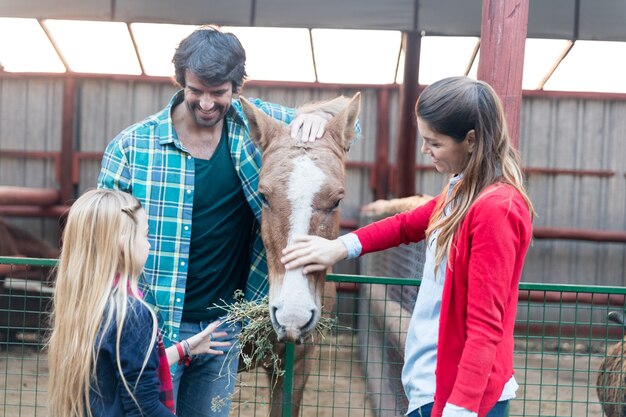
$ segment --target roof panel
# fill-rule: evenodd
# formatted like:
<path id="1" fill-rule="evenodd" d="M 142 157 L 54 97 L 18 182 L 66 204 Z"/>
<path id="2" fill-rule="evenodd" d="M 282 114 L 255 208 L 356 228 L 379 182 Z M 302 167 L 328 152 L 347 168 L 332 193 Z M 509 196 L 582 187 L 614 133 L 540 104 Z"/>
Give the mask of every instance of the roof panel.
<path id="1" fill-rule="evenodd" d="M 249 27 L 224 27 L 223 30 L 235 34 L 241 42 L 246 52 L 246 70 L 250 80 L 294 81 L 311 82 L 316 81 L 315 76 L 309 31 L 302 28 L 271 28 Z M 280 43 L 281 49 L 277 47 Z M 285 53 L 286 49 L 290 53 Z"/>
<path id="2" fill-rule="evenodd" d="M 348 0 L 344 1 L 326 0 L 92 0 L 31 0 L 9 1 L 0 1 L 0 16 L 58 19 L 109 20 L 132 22 L 151 22 L 185 24 L 200 24 L 213 23 L 221 25 L 248 26 L 405 30 L 425 31 L 426 35 L 460 36 L 480 36 L 480 27 L 483 0 Z M 626 40 L 626 0 L 529 0 L 528 38 L 576 39 L 576 3 L 579 2 L 579 39 L 598 40 Z M 416 6 L 418 23 L 414 23 Z"/>
<path id="3" fill-rule="evenodd" d="M 312 29 L 313 48 L 316 62 L 318 81 L 324 83 L 383 84 L 390 84 L 394 82 L 397 59 L 401 45 L 401 33 L 397 31 L 339 30 L 326 29 Z"/>
<path id="4" fill-rule="evenodd" d="M 18 1 L 0 1 L 0 16 L 15 17 L 19 17 L 73 19 L 98 20 L 107 20 L 111 19 L 111 0 L 104 1 L 100 0 L 22 0 Z"/>
<path id="5" fill-rule="evenodd" d="M 353 28 L 366 29 L 380 29 L 411 30 L 413 26 L 414 4 L 416 0 L 361 0 L 357 2 L 329 0 L 257 0 L 254 25 L 259 26 L 274 26 L 320 28 L 334 28 L 349 29 Z"/>
<path id="6" fill-rule="evenodd" d="M 418 80 L 420 84 L 427 85 L 445 77 L 464 75 L 470 65 L 475 50 L 478 46 L 479 37 L 451 37 L 423 36 L 420 51 L 420 64 Z"/>
<path id="7" fill-rule="evenodd" d="M 47 28 L 67 63 L 71 71 L 89 73 L 120 74 L 141 74 L 141 69 L 126 23 L 116 22 L 62 20 L 46 20 L 42 23 Z"/>
<path id="8" fill-rule="evenodd" d="M 232 25 L 245 26 L 251 25 L 252 0 L 175 0 L 115 0 L 115 20 L 131 22 L 157 22 L 200 25 L 205 24 Z"/>
<path id="9" fill-rule="evenodd" d="M 137 50 L 143 66 L 146 75 L 155 76 L 162 76 L 169 77 L 174 75 L 174 67 L 172 59 L 179 42 L 193 32 L 199 26 L 191 25 L 157 24 L 151 23 L 132 23 L 130 27 L 137 46 Z"/>
<path id="10" fill-rule="evenodd" d="M 427 35 L 466 36 L 480 36 L 481 26 L 482 0 L 420 0 L 418 11 L 418 31 L 423 31 Z"/>
<path id="11" fill-rule="evenodd" d="M 624 74 L 626 70 L 626 42 L 576 41 L 570 51 L 543 87 L 546 90 L 605 92 L 626 93 L 626 78 Z"/>
<path id="12" fill-rule="evenodd" d="M 543 38 L 572 39 L 574 35 L 575 21 L 575 1 L 569 0 L 530 0 L 529 6 L 528 29 L 528 38 Z"/>
<path id="13" fill-rule="evenodd" d="M 618 40 L 622 41 L 626 40 L 626 1 L 622 0 L 580 0 L 580 12 L 579 34 L 578 39 L 593 40 Z"/>
<path id="14" fill-rule="evenodd" d="M 66 69 L 40 24 L 36 19 L 10 18 L 0 18 L 0 39 L 12 39 L 12 42 L 0 42 L 0 67 L 9 72 L 46 72 L 61 73 L 66 71 Z M 30 51 L 26 55 L 24 51 Z"/>

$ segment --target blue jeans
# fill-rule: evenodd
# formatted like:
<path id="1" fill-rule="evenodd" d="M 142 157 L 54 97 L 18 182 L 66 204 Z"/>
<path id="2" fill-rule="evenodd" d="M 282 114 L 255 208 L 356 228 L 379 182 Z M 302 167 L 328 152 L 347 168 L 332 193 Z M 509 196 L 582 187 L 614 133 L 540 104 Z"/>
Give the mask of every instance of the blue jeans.
<path id="1" fill-rule="evenodd" d="M 487 417 L 504 417 L 506 413 L 508 404 L 508 400 L 497 402 L 487 415 Z M 408 417 L 430 417 L 432 409 L 434 403 L 429 403 L 415 410 L 408 414 Z"/>
<path id="2" fill-rule="evenodd" d="M 215 332 L 226 331 L 228 335 L 222 338 L 216 338 L 212 340 L 231 341 L 231 347 L 215 348 L 225 351 L 224 355 L 203 355 L 195 356 L 188 367 L 183 364 L 177 366 L 173 376 L 173 391 L 176 404 L 176 413 L 178 417 L 195 417 L 200 416 L 227 417 L 229 413 L 236 382 L 239 354 L 239 346 L 237 342 L 237 337 L 241 331 L 241 324 L 229 324 L 222 323 Z M 182 322 L 179 333 L 181 340 L 193 336 L 208 326 L 211 322 Z"/>

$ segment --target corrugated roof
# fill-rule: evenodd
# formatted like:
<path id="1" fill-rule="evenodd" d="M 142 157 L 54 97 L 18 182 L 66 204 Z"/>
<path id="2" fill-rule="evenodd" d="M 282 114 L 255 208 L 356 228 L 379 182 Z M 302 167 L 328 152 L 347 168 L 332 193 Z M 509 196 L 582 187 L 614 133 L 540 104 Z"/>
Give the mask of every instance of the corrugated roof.
<path id="1" fill-rule="evenodd" d="M 429 35 L 462 36 L 480 36 L 482 0 L 355 0 L 351 1 L 321 0 L 84 0 L 22 0 L 18 2 L 3 0 L 0 4 L 0 16 L 11 17 L 31 17 L 53 19 L 106 20 L 129 22 L 153 22 L 187 24 L 200 24 L 213 23 L 221 25 L 318 28 L 389 29 L 424 32 Z M 553 38 L 577 40 L 613 40 L 626 41 L 626 0 L 529 0 L 528 38 Z"/>

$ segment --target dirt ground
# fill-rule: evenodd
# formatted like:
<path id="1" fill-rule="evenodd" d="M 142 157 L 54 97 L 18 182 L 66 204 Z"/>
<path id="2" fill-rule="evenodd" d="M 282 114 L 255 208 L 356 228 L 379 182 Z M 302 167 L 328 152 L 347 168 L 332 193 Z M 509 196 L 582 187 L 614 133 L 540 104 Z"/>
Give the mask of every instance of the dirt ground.
<path id="1" fill-rule="evenodd" d="M 538 353 L 516 356 L 517 379 L 520 384 L 517 399 L 511 402 L 510 416 L 552 416 L 601 417 L 602 413 L 595 392 L 595 380 L 600 358 L 586 354 L 575 354 Z M 347 339 L 339 343 L 340 349 L 325 347 L 314 361 L 312 375 L 305 390 L 302 412 L 303 417 L 319 416 L 324 417 L 374 417 L 368 397 L 363 372 L 359 365 L 358 352 L 351 350 L 349 336 L 341 336 Z M 47 366 L 45 355 L 39 353 L 33 348 L 12 348 L 0 352 L 0 417 L 35 417 L 46 416 Z M 264 417 L 268 416 L 269 391 L 267 378 L 263 373 L 249 372 L 241 375 L 231 416 Z M 380 417 L 395 417 L 383 413 Z"/>

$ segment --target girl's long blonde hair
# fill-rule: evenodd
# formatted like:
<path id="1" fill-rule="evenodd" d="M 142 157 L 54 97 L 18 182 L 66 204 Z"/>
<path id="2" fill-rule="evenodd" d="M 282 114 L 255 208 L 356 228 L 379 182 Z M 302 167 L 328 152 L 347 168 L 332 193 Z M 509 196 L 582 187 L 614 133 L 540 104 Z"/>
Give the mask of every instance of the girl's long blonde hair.
<path id="1" fill-rule="evenodd" d="M 416 115 L 438 133 L 452 137 L 458 143 L 464 142 L 472 129 L 475 134 L 475 144 L 467 165 L 463 171 L 463 178 L 455 184 L 449 197 L 440 199 L 431 218 L 425 236 L 430 237 L 434 231 L 438 230 L 436 254 L 436 269 L 449 254 L 455 232 L 472 205 L 487 186 L 498 182 L 511 185 L 519 191 L 527 205 L 533 218 L 534 210 L 523 183 L 523 176 L 520 157 L 516 149 L 510 144 L 504 112 L 500 99 L 489 84 L 466 77 L 449 77 L 431 84 L 421 94 L 416 105 Z M 447 209 L 446 216 L 442 216 Z"/>
<path id="2" fill-rule="evenodd" d="M 119 349 L 123 324 L 126 319 L 129 295 L 143 303 L 138 295 L 138 278 L 142 271 L 131 251 L 138 231 L 136 215 L 141 208 L 140 203 L 129 194 L 110 190 L 91 190 L 82 195 L 71 207 L 63 233 L 63 244 L 56 276 L 56 283 L 53 302 L 52 331 L 48 344 L 49 378 L 49 417 L 76 417 L 93 416 L 90 408 L 90 387 L 98 389 L 95 378 L 99 338 L 114 322 L 117 326 L 117 365 L 125 387 L 133 397 L 133 390 L 124 378 L 119 358 Z M 153 336 L 144 363 L 144 368 L 153 347 L 157 328 L 156 318 L 153 313 Z"/>

